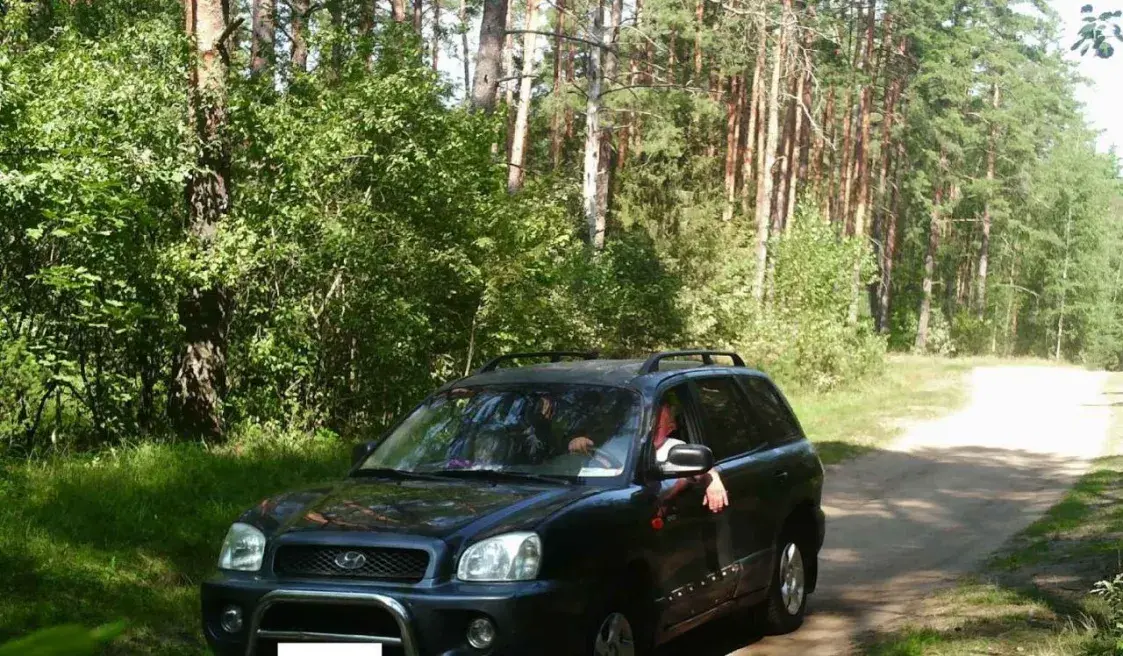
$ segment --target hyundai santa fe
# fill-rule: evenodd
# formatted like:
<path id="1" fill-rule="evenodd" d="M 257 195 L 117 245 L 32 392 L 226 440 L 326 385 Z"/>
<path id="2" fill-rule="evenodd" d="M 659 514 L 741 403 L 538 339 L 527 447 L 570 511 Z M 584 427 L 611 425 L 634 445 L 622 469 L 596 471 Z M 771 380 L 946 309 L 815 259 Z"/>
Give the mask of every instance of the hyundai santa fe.
<path id="1" fill-rule="evenodd" d="M 595 354 L 556 352 L 505 355 L 489 362 L 474 374 L 441 387 L 403 417 L 380 439 L 355 446 L 352 468 L 342 481 L 276 495 L 248 510 L 233 523 L 221 547 L 217 575 L 202 585 L 202 623 L 209 644 L 218 655 L 276 654 L 282 644 L 320 642 L 317 653 L 330 654 L 327 643 L 369 643 L 373 652 L 407 656 L 500 654 L 637 655 L 718 617 L 739 614 L 760 620 L 769 632 L 789 632 L 801 626 L 808 594 L 814 592 L 825 529 L 821 500 L 824 469 L 784 396 L 766 375 L 751 369 L 734 353 L 699 351 L 660 352 L 639 360 L 598 359 Z M 537 357 L 548 362 L 517 367 Z"/>

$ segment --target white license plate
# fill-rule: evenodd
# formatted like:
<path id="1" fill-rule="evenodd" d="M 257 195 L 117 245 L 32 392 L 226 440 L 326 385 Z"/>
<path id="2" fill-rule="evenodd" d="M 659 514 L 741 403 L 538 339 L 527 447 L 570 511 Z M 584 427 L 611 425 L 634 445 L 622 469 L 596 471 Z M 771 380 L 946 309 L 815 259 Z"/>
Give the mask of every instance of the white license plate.
<path id="1" fill-rule="evenodd" d="M 279 643 L 278 648 L 278 656 L 383 656 L 382 644 L 356 643 Z"/>

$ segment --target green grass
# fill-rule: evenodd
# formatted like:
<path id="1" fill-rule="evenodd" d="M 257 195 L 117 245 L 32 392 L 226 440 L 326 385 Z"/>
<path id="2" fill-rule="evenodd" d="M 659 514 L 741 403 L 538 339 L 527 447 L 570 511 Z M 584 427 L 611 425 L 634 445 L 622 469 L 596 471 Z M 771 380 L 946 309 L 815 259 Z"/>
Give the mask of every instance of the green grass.
<path id="1" fill-rule="evenodd" d="M 198 583 L 213 570 L 218 546 L 231 521 L 244 509 L 268 495 L 297 485 L 337 477 L 347 464 L 343 445 L 311 440 L 299 446 L 278 444 L 207 450 L 193 445 L 153 445 L 91 456 L 4 466 L 0 480 L 0 633 L 0 643 L 35 628 L 67 623 L 95 626 L 123 618 L 129 625 L 124 637 L 115 642 L 109 653 L 185 654 L 204 652 L 198 627 Z"/>
<path id="2" fill-rule="evenodd" d="M 218 449 L 186 444 L 158 444 L 36 462 L 0 462 L 0 643 L 40 627 L 73 623 L 91 627 L 125 619 L 129 627 L 110 649 L 110 654 L 201 654 L 205 650 L 198 624 L 198 585 L 213 570 L 218 546 L 231 521 L 244 509 L 271 494 L 304 484 L 334 479 L 345 471 L 349 448 L 336 439 L 301 436 L 264 437 L 260 431 Z M 925 417 L 948 411 L 966 398 L 962 378 L 975 361 L 893 357 L 879 378 L 826 394 L 791 394 L 799 415 L 829 463 L 864 452 L 895 436 L 903 417 Z"/>
<path id="3" fill-rule="evenodd" d="M 1054 656 L 1113 653 L 1094 630 L 1107 624 L 1103 600 L 1088 594 L 1096 580 L 1109 577 L 1123 567 L 1123 454 L 1123 405 L 1113 406 L 1107 454 L 1097 460 L 1058 504 L 1008 543 L 986 563 L 980 572 L 955 588 L 933 595 L 912 627 L 871 639 L 866 652 L 873 655 L 957 656 L 961 654 L 1038 654 Z M 1123 373 L 1111 375 L 1105 389 L 1107 403 L 1116 404 L 1123 395 Z"/>

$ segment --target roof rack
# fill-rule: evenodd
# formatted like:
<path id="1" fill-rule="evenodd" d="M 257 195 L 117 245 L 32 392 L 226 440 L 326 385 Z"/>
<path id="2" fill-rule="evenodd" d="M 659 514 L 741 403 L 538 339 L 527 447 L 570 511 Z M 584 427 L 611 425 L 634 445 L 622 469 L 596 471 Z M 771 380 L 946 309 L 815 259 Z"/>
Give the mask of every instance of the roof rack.
<path id="1" fill-rule="evenodd" d="M 599 353 L 594 351 L 590 352 L 566 351 L 545 351 L 541 352 L 515 353 L 506 354 L 496 357 L 486 363 L 476 371 L 477 375 L 495 370 L 499 364 L 505 361 L 526 358 L 535 358 L 546 357 L 550 358 L 550 362 L 560 362 L 563 357 L 579 358 L 586 360 L 598 359 Z"/>
<path id="2" fill-rule="evenodd" d="M 685 356 L 701 356 L 704 365 L 709 366 L 713 365 L 713 357 L 718 356 L 731 358 L 733 367 L 744 367 L 745 363 L 737 353 L 729 351 L 699 350 L 683 350 L 679 351 L 666 351 L 653 354 L 644 362 L 639 371 L 640 376 L 658 371 L 660 361 L 671 358 Z"/>

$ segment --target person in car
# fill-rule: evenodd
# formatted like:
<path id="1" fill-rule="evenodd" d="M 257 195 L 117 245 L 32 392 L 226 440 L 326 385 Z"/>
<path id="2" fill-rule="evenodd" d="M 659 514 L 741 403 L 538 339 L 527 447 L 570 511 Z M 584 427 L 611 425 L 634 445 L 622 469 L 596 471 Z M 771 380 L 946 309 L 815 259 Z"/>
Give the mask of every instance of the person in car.
<path id="1" fill-rule="evenodd" d="M 670 403 L 665 401 L 660 406 L 652 445 L 656 448 L 656 462 L 665 462 L 674 446 L 687 443 L 680 438 L 674 411 Z M 706 473 L 693 479 L 678 479 L 665 496 L 665 500 L 672 498 L 682 491 L 692 481 L 706 481 L 706 489 L 702 504 L 715 513 L 720 512 L 729 504 L 727 492 L 717 470 L 713 468 Z M 596 448 L 592 440 L 584 436 L 577 436 L 570 441 L 568 446 L 569 452 L 587 454 Z"/>
<path id="2" fill-rule="evenodd" d="M 672 447 L 687 443 L 680 438 L 674 411 L 670 403 L 664 401 L 660 406 L 653 440 L 656 462 L 666 462 Z M 703 503 L 711 512 L 719 513 L 729 504 L 728 495 L 718 471 L 712 467 L 707 473 L 694 478 L 695 481 L 705 481 L 706 487 Z M 693 479 L 678 479 L 665 495 L 663 500 L 670 500 L 684 489 Z"/>

